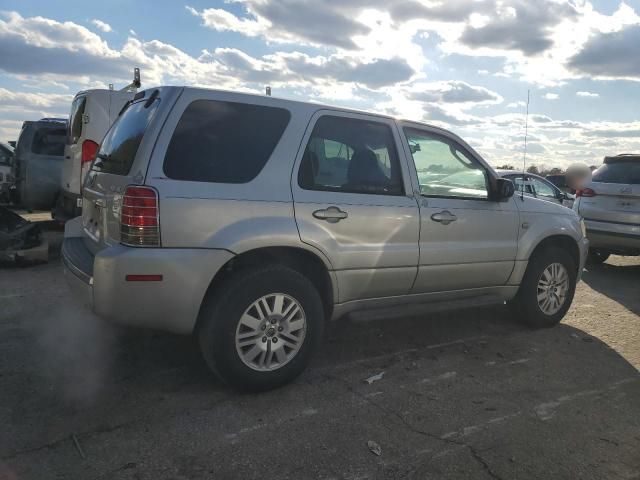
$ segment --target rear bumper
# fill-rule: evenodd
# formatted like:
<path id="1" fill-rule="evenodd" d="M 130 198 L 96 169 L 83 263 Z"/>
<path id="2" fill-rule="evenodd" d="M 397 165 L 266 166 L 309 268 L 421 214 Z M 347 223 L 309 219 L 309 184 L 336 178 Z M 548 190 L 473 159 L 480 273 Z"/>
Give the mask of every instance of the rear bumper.
<path id="1" fill-rule="evenodd" d="M 622 252 L 626 251 L 633 252 L 640 252 L 640 225 L 618 223 L 590 220 L 585 220 L 585 224 L 587 229 L 587 236 L 589 239 L 591 247 L 607 249 Z"/>
<path id="2" fill-rule="evenodd" d="M 201 305 L 210 282 L 219 270 L 234 255 L 224 250 L 144 248 L 132 248 L 118 245 L 105 248 L 93 257 L 90 268 L 82 255 L 92 255 L 85 245 L 82 237 L 66 237 L 63 244 L 62 256 L 65 267 L 65 277 L 76 297 L 100 316 L 115 323 L 185 334 L 191 333 L 194 329 Z M 128 281 L 124 278 L 129 274 L 142 275 L 162 275 L 162 281 Z"/>

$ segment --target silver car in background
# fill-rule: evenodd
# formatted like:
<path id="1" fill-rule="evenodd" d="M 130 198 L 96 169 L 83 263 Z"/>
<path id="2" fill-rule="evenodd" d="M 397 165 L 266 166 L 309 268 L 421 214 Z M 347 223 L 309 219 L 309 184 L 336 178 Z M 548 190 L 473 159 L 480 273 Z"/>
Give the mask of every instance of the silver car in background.
<path id="1" fill-rule="evenodd" d="M 575 196 L 569 193 L 566 193 L 551 182 L 543 177 L 535 174 L 518 172 L 511 170 L 497 170 L 497 173 L 503 177 L 509 179 L 514 182 L 516 189 L 516 193 L 524 191 L 524 195 L 530 196 L 558 203 L 569 208 L 573 206 Z"/>
<path id="2" fill-rule="evenodd" d="M 584 188 L 578 191 L 574 208 L 584 219 L 590 244 L 589 261 L 596 264 L 604 262 L 610 254 L 625 255 L 640 255 L 640 154 L 622 154 L 617 156 L 605 157 L 603 165 L 593 172 L 592 179 Z"/>
<path id="3" fill-rule="evenodd" d="M 263 96 L 195 88 L 163 87 L 139 92 L 104 137 L 83 188 L 83 216 L 66 223 L 62 255 L 70 285 L 98 315 L 118 323 L 196 335 L 206 362 L 223 380 L 240 389 L 257 391 L 281 386 L 302 372 L 321 339 L 325 322 L 355 311 L 423 304 L 454 306 L 510 303 L 516 319 L 532 327 L 550 327 L 561 320 L 569 308 L 589 247 L 578 215 L 568 208 L 532 197 L 514 198 L 513 182 L 499 177 L 478 153 L 455 134 L 435 126 L 375 114 Z"/>

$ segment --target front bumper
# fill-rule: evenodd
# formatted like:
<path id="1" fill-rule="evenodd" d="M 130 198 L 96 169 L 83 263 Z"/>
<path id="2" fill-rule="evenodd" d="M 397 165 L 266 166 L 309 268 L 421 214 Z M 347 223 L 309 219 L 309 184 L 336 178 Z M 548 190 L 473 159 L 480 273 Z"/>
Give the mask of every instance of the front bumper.
<path id="1" fill-rule="evenodd" d="M 585 267 L 587 259 L 590 242 L 587 237 L 583 237 L 578 243 L 579 250 L 580 256 L 580 263 L 577 276 L 577 281 L 581 280 L 582 273 Z"/>
<path id="2" fill-rule="evenodd" d="M 65 277 L 76 297 L 100 316 L 112 322 L 132 326 L 150 328 L 189 335 L 194 329 L 201 305 L 211 280 L 224 264 L 234 256 L 226 250 L 190 249 L 134 248 L 117 245 L 108 247 L 93 256 L 86 246 L 82 237 L 66 237 L 63 243 L 62 256 L 65 267 Z M 162 275 L 162 281 L 131 282 L 124 279 L 129 274 L 142 275 Z M 89 263 L 85 260 L 87 255 L 93 259 Z"/>

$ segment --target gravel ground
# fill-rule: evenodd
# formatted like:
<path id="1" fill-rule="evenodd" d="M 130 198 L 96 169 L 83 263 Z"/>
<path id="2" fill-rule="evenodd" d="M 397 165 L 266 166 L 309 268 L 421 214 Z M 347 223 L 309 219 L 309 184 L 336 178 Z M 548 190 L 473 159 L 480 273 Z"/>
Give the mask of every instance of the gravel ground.
<path id="1" fill-rule="evenodd" d="M 261 395 L 240 395 L 228 389 L 208 373 L 191 338 L 117 328 L 98 320 L 70 300 L 59 261 L 33 268 L 0 270 L 0 479 L 137 479 L 290 478 L 363 479 L 367 478 L 628 479 L 640 477 L 640 259 L 613 257 L 604 265 L 585 272 L 570 312 L 559 327 L 533 332 L 514 323 L 503 306 L 404 318 L 346 320 L 330 327 L 324 347 L 305 374 L 290 386 Z M 379 457 L 370 451 L 368 441 L 381 448 Z M 363 380 L 375 375 L 382 378 L 369 384 Z"/>

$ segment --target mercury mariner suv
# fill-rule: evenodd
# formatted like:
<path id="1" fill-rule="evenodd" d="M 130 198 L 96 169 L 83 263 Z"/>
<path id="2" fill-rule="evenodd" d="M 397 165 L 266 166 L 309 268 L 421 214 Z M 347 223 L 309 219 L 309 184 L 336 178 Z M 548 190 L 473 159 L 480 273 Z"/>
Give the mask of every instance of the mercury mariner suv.
<path id="1" fill-rule="evenodd" d="M 508 302 L 517 318 L 535 328 L 557 324 L 569 309 L 589 246 L 579 214 L 561 205 L 515 193 L 512 181 L 500 177 L 466 142 L 445 129 L 375 114 L 242 93 L 182 87 L 162 87 L 138 92 L 104 138 L 84 184 L 82 216 L 66 224 L 63 254 L 66 276 L 73 289 L 96 314 L 117 323 L 197 336 L 205 361 L 224 381 L 241 390 L 263 391 L 287 383 L 302 372 L 321 339 L 325 323 L 353 311 L 432 303 L 459 306 Z"/>

